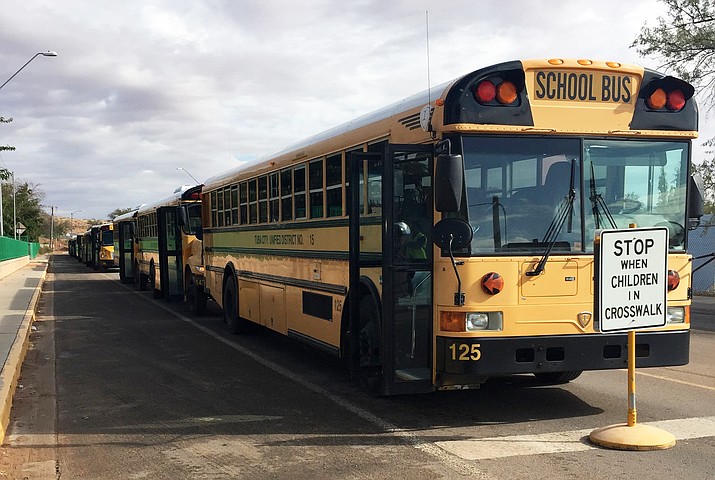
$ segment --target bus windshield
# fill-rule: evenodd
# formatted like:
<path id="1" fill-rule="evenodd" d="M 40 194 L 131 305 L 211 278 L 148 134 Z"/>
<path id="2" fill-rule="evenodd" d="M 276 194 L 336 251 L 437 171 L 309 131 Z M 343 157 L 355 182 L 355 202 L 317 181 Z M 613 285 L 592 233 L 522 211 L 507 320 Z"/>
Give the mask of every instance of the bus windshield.
<path id="1" fill-rule="evenodd" d="M 504 253 L 511 254 L 541 255 L 550 245 L 553 252 L 589 253 L 593 251 L 593 240 L 596 229 L 613 228 L 627 228 L 634 223 L 639 227 L 663 226 L 669 228 L 670 250 L 683 251 L 686 220 L 687 163 L 689 155 L 689 142 L 641 140 L 609 140 L 566 138 L 480 137 L 467 136 L 462 139 L 466 185 L 466 201 L 462 203 L 462 214 L 471 224 L 474 234 L 469 253 L 473 256 Z"/>
<path id="2" fill-rule="evenodd" d="M 101 233 L 102 241 L 102 245 L 105 246 L 111 246 L 114 244 L 113 231 L 109 230 L 102 230 L 102 235 Z"/>
<path id="3" fill-rule="evenodd" d="M 191 235 L 195 235 L 201 225 L 201 203 L 194 203 L 186 205 L 188 216 L 188 220 L 189 224 L 184 226 L 185 233 Z"/>

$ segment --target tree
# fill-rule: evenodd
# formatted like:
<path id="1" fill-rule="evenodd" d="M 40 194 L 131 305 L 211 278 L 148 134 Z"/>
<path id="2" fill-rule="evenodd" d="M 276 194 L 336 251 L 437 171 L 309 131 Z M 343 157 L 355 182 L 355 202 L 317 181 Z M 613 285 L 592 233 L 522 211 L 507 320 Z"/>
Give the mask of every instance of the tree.
<path id="1" fill-rule="evenodd" d="M 132 211 L 136 209 L 137 208 L 133 208 L 129 207 L 130 208 L 117 208 L 113 211 L 108 214 L 108 219 L 113 220 L 117 217 L 121 215 Z"/>
<path id="2" fill-rule="evenodd" d="M 715 45 L 715 2 L 711 0 L 660 0 L 668 6 L 668 18 L 658 17 L 658 26 L 651 28 L 644 26 L 632 45 L 643 56 L 653 55 L 664 60 L 663 68 L 671 70 L 678 76 L 691 83 L 698 89 L 704 90 L 704 97 L 712 108 L 715 103 Z"/>
<path id="3" fill-rule="evenodd" d="M 8 180 L 10 173 L 7 169 L 1 168 L 0 167 L 0 180 Z M 0 152 L 5 151 L 14 151 L 16 148 L 8 145 L 4 146 L 0 145 Z M 14 120 L 11 118 L 6 119 L 0 116 L 0 123 L 9 123 Z"/>
<path id="4" fill-rule="evenodd" d="M 22 223 L 26 228 L 23 237 L 27 236 L 30 241 L 37 241 L 39 237 L 43 232 L 43 211 L 41 206 L 41 202 L 44 197 L 44 193 L 35 186 L 26 182 L 15 186 L 14 196 L 17 224 Z M 13 214 L 13 184 L 2 184 L 3 218 L 4 227 L 6 235 L 13 236 L 14 221 Z"/>
<path id="5" fill-rule="evenodd" d="M 715 214 L 715 158 L 707 160 L 695 166 L 695 170 L 702 178 L 705 191 L 705 212 L 709 214 Z"/>
<path id="6" fill-rule="evenodd" d="M 701 93 L 700 97 L 705 102 L 705 111 L 711 111 L 715 106 L 715 0 L 660 0 L 668 6 L 667 18 L 659 17 L 655 27 L 644 26 L 632 45 L 643 56 L 653 55 L 663 61 L 661 68 L 669 71 L 689 82 Z M 715 157 L 695 166 L 695 170 L 703 178 L 705 191 L 705 209 L 707 213 L 715 213 Z M 715 138 L 707 141 L 706 145 L 715 147 Z"/>

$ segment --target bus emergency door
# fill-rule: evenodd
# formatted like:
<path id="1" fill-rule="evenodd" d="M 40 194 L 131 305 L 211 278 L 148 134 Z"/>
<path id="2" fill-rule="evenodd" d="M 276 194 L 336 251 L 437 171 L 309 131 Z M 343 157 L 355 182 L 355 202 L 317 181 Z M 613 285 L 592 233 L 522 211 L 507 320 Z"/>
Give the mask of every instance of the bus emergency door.
<path id="1" fill-rule="evenodd" d="M 160 289 L 164 298 L 170 301 L 179 300 L 183 299 L 183 285 L 181 231 L 178 225 L 177 218 L 177 207 L 173 206 L 167 206 L 157 208 L 158 238 L 160 277 Z"/>
<path id="2" fill-rule="evenodd" d="M 134 280 L 133 268 L 134 262 L 134 256 L 133 233 L 132 222 L 126 221 L 120 221 L 118 225 L 119 245 L 119 252 L 114 252 L 119 254 L 119 273 L 121 283 L 132 283 Z"/>
<path id="3" fill-rule="evenodd" d="M 350 161 L 350 301 L 349 306 L 352 356 L 350 365 L 363 377 L 373 377 L 371 388 L 385 394 L 402 394 L 432 391 L 432 247 L 431 243 L 432 213 L 432 146 L 390 145 L 384 153 L 354 153 Z M 367 294 L 377 297 L 375 301 L 367 300 Z M 371 346 L 375 338 L 379 338 L 377 347 Z"/>
<path id="4" fill-rule="evenodd" d="M 92 227 L 90 233 L 91 245 L 89 259 L 88 257 L 89 263 L 86 264 L 96 270 L 99 268 L 99 250 L 101 247 L 101 233 L 99 227 Z"/>

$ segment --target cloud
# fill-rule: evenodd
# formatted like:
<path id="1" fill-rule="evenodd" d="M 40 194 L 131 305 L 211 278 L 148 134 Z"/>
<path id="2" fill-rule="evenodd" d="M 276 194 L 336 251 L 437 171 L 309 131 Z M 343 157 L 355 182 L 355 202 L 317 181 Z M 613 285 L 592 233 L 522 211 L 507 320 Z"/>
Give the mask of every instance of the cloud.
<path id="1" fill-rule="evenodd" d="M 248 2 L 227 0 L 154 0 L 41 2 L 37 0 L 8 0 L 0 40 L 0 75 L 10 75 L 37 51 L 56 50 L 58 58 L 38 57 L 0 92 L 0 115 L 15 118 L 12 124 L 0 126 L 0 143 L 16 146 L 16 152 L 3 152 L 0 165 L 15 171 L 18 178 L 40 184 L 48 204 L 58 207 L 60 214 L 82 209 L 83 216 L 101 218 L 118 207 L 133 206 L 165 197 L 191 178 L 175 167 L 182 167 L 201 180 L 296 142 L 427 88 L 444 82 L 485 65 L 520 58 L 545 57 L 583 57 L 644 63 L 629 46 L 645 19 L 655 18 L 664 8 L 655 0 L 584 2 L 506 1 L 496 6 L 469 0 L 378 1 L 368 0 L 338 3 L 329 0 Z M 429 13 L 429 77 L 428 73 L 426 9 Z"/>

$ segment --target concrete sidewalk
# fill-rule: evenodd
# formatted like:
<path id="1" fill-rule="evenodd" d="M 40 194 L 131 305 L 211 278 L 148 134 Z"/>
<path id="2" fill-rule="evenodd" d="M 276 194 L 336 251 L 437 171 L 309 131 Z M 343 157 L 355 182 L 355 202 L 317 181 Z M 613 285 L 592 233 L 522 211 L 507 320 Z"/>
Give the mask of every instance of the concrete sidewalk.
<path id="1" fill-rule="evenodd" d="M 47 272 L 49 260 L 47 256 L 38 256 L 22 268 L 0 280 L 0 364 L 2 368 L 0 374 L 0 445 L 3 442 L 8 424 L 13 397 L 28 344 L 32 324 L 38 304 L 43 283 Z"/>

